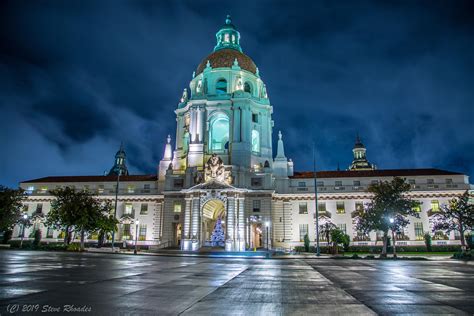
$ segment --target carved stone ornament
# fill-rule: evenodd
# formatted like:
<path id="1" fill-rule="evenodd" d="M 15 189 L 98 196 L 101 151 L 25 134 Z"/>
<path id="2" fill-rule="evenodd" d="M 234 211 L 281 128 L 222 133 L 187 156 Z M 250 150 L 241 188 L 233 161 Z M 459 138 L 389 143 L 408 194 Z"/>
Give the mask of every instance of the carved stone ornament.
<path id="1" fill-rule="evenodd" d="M 225 168 L 223 162 L 221 158 L 215 154 L 212 154 L 212 155 L 208 160 L 206 164 L 205 177 L 206 182 L 210 180 L 216 180 L 222 182 L 226 181 L 225 180 Z"/>

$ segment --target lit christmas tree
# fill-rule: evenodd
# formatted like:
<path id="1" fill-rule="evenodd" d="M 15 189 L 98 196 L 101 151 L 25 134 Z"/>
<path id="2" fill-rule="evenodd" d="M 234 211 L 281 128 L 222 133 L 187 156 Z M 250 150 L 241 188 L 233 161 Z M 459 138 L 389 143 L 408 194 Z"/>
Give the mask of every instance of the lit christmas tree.
<path id="1" fill-rule="evenodd" d="M 224 235 L 224 230 L 222 226 L 221 218 L 220 217 L 218 218 L 213 231 L 211 235 L 211 242 L 213 247 L 218 246 L 222 246 L 224 243 L 225 238 Z"/>

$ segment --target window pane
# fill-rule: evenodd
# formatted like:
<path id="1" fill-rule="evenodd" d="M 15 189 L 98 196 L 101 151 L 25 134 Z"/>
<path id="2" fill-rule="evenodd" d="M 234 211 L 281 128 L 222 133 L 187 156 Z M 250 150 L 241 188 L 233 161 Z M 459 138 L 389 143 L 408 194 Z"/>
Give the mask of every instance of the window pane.
<path id="1" fill-rule="evenodd" d="M 252 130 L 252 151 L 257 153 L 260 152 L 260 141 L 259 132 L 256 130 Z"/>
<path id="2" fill-rule="evenodd" d="M 304 237 L 308 232 L 308 224 L 301 224 L 300 223 L 299 228 L 300 241 L 304 241 Z"/>
<path id="3" fill-rule="evenodd" d="M 221 94 L 226 94 L 227 92 L 227 81 L 225 79 L 221 79 L 217 81 L 216 86 L 216 94 L 220 95 Z"/>
<path id="4" fill-rule="evenodd" d="M 222 151 L 226 148 L 229 138 L 229 119 L 223 115 L 219 115 L 212 123 L 210 133 L 210 149 L 213 151 Z"/>
<path id="5" fill-rule="evenodd" d="M 339 214 L 344 214 L 345 212 L 344 202 L 336 202 L 336 207 L 338 215 Z"/>
<path id="6" fill-rule="evenodd" d="M 307 203 L 305 202 L 301 202 L 303 203 L 299 203 L 299 214 L 308 214 L 307 205 Z"/>

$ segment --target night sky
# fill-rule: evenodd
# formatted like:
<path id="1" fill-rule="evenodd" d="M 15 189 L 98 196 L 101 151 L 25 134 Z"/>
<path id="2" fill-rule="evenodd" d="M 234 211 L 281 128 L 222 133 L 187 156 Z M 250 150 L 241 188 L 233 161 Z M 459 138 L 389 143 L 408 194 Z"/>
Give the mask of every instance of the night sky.
<path id="1" fill-rule="evenodd" d="M 257 63 L 274 109 L 274 140 L 279 129 L 284 135 L 286 156 L 293 159 L 297 171 L 312 170 L 311 142 L 316 141 L 318 169 L 331 170 L 347 168 L 351 161 L 355 136 L 358 132 L 366 146 L 369 160 L 381 169 L 433 167 L 462 172 L 474 177 L 474 1 L 307 1 L 214 1 L 1 1 L 0 9 L 0 185 L 16 186 L 19 181 L 53 175 L 99 175 L 110 169 L 121 140 L 125 145 L 131 174 L 154 173 L 162 155 L 167 134 L 175 135 L 175 109 L 183 89 L 187 87 L 198 64 L 215 47 L 215 34 L 224 23 L 226 14 L 230 14 L 241 35 L 242 49 Z"/>

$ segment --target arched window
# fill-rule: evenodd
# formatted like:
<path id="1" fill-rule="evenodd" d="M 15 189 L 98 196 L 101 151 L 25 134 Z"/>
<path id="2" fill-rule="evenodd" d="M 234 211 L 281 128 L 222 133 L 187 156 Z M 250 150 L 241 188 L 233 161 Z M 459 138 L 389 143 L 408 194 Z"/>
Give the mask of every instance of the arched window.
<path id="1" fill-rule="evenodd" d="M 222 114 L 218 114 L 212 121 L 210 126 L 209 137 L 209 148 L 211 152 L 221 152 L 228 148 L 229 134 L 229 119 L 226 115 Z"/>
<path id="2" fill-rule="evenodd" d="M 260 151 L 260 138 L 259 133 L 257 130 L 253 129 L 252 131 L 251 140 L 252 152 L 259 153 Z"/>
<path id="3" fill-rule="evenodd" d="M 244 91 L 247 92 L 251 94 L 252 93 L 252 89 L 251 85 L 247 82 L 245 82 L 244 87 Z"/>
<path id="4" fill-rule="evenodd" d="M 224 79 L 219 79 L 216 83 L 216 94 L 220 95 L 222 94 L 226 94 L 227 92 L 227 81 Z"/>

